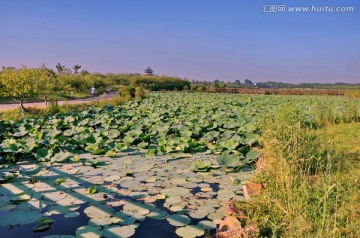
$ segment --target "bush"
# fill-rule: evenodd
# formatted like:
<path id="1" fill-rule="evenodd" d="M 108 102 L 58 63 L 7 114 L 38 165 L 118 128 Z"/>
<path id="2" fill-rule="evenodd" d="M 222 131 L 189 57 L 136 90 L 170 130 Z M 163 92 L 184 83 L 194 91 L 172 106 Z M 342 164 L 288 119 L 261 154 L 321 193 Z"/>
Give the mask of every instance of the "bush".
<path id="1" fill-rule="evenodd" d="M 142 87 L 136 86 L 138 87 L 130 86 L 121 86 L 118 91 L 118 95 L 114 97 L 111 101 L 112 104 L 117 105 L 122 105 L 130 101 L 135 100 L 142 100 L 146 98 L 146 90 Z"/>

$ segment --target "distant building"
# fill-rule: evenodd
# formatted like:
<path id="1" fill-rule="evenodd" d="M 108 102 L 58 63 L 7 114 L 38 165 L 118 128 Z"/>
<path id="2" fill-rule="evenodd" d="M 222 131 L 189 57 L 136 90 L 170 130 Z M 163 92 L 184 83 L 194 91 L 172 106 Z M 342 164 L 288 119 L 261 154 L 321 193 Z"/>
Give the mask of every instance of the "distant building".
<path id="1" fill-rule="evenodd" d="M 144 75 L 149 76 L 153 76 L 154 75 L 154 71 L 149 67 L 147 67 L 144 71 Z"/>

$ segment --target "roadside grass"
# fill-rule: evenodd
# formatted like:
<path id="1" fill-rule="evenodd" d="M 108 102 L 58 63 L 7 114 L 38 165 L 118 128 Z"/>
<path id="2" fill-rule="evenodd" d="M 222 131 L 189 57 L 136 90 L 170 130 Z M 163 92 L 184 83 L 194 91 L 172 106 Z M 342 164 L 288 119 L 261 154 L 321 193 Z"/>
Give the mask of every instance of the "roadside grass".
<path id="1" fill-rule="evenodd" d="M 85 103 L 77 104 L 73 104 L 67 103 L 59 105 L 55 102 L 50 102 L 47 109 L 43 107 L 42 108 L 38 107 L 28 107 L 25 113 L 19 108 L 15 109 L 11 109 L 0 111 L 0 120 L 12 120 L 16 121 L 21 119 L 52 114 L 59 113 L 63 113 L 74 110 L 79 111 L 83 110 L 89 107 L 94 107 L 101 108 L 107 105 L 116 105 L 109 100 L 104 100 L 100 101 L 93 101 Z"/>
<path id="2" fill-rule="evenodd" d="M 322 127 L 305 124 L 303 113 L 287 107 L 282 109 L 273 117 L 264 121 L 262 125 L 263 135 L 263 146 L 265 163 L 261 172 L 257 173 L 253 181 L 261 183 L 263 187 L 262 193 L 244 202 L 238 202 L 237 206 L 246 213 L 246 218 L 242 219 L 242 223 L 258 225 L 261 237 L 360 237 L 360 172 L 360 122 L 334 124 L 324 123 Z"/>

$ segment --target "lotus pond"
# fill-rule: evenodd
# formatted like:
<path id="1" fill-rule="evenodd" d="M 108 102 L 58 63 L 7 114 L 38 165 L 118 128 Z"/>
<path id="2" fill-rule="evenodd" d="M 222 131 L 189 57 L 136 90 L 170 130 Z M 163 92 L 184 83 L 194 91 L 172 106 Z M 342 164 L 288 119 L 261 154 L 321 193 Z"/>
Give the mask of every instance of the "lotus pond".
<path id="1" fill-rule="evenodd" d="M 0 121 L 0 159 L 1 163 L 0 192 L 0 231 L 3 237 L 201 237 L 207 234 L 214 234 L 217 226 L 225 215 L 226 203 L 232 199 L 243 200 L 242 184 L 251 177 L 255 162 L 260 155 L 258 142 L 260 134 L 258 120 L 263 116 L 269 116 L 280 106 L 286 103 L 307 111 L 310 123 L 315 118 L 312 106 L 316 102 L 327 103 L 337 106 L 340 116 L 345 101 L 337 98 L 231 95 L 201 94 L 176 94 L 154 94 L 148 99 L 141 102 L 131 102 L 122 107 L 108 107 L 27 119 L 16 122 L 10 121 Z"/>

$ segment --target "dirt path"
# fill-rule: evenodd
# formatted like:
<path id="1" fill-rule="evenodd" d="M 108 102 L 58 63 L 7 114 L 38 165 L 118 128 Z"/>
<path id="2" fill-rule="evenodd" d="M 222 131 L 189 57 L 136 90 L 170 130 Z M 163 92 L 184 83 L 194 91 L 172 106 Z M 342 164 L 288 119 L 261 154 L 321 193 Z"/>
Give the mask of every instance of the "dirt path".
<path id="1" fill-rule="evenodd" d="M 111 93 L 101 95 L 98 97 L 92 98 L 76 99 L 74 100 L 58 101 L 59 106 L 60 105 L 62 105 L 66 103 L 71 104 L 76 104 L 87 103 L 93 101 L 99 101 L 109 99 L 115 96 L 117 92 L 115 91 L 109 92 Z M 20 106 L 17 102 L 16 104 L 0 104 L 0 111 L 2 111 L 12 109 L 20 108 Z M 35 103 L 24 103 L 24 105 L 26 108 L 31 107 L 45 108 L 45 102 L 37 102 Z"/>

